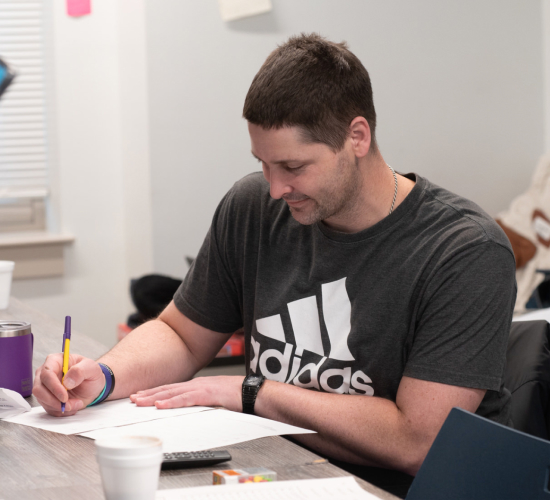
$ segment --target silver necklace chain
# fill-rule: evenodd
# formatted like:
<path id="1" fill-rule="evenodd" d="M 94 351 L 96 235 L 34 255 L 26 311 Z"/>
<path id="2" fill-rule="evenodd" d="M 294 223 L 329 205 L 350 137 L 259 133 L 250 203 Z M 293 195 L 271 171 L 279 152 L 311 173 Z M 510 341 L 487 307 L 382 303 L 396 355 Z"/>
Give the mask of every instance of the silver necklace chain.
<path id="1" fill-rule="evenodd" d="M 396 173 L 393 168 L 389 165 L 388 166 L 392 173 L 394 178 L 394 183 L 395 185 L 393 199 L 391 207 L 389 212 L 389 216 L 393 211 L 396 199 L 398 188 L 398 183 Z"/>

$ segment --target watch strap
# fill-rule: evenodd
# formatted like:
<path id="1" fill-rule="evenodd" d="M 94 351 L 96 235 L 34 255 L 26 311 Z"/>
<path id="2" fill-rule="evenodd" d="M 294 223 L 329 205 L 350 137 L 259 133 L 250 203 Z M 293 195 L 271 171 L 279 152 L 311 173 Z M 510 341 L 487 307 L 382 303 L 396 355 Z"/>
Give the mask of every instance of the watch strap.
<path id="1" fill-rule="evenodd" d="M 254 415 L 254 410 L 255 402 L 259 391 L 262 385 L 265 380 L 265 376 L 249 375 L 243 380 L 242 391 L 242 401 L 243 413 Z M 256 383 L 252 385 L 247 384 L 251 379 L 255 379 Z"/>

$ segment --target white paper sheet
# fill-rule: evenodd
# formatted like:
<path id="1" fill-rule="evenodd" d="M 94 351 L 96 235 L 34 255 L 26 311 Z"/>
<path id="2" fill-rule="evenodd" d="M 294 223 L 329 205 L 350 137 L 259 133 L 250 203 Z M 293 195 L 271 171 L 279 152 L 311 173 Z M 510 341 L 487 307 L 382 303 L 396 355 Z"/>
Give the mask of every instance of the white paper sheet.
<path id="1" fill-rule="evenodd" d="M 271 0 L 218 0 L 221 16 L 224 21 L 231 21 L 267 12 L 272 10 Z"/>
<path id="2" fill-rule="evenodd" d="M 129 435 L 142 435 L 159 437 L 163 442 L 163 452 L 175 452 L 196 451 L 219 447 L 260 438 L 269 436 L 280 435 L 314 433 L 312 431 L 252 415 L 233 412 L 225 410 L 213 410 L 207 412 L 147 422 L 109 429 L 103 429 L 84 433 L 80 435 L 94 439 L 107 438 L 112 436 Z"/>
<path id="3" fill-rule="evenodd" d="M 334 478 L 299 480 L 232 485 L 221 485 L 174 489 L 157 491 L 155 500 L 277 500 L 283 499 L 288 500 L 332 500 L 345 498 L 347 500 L 378 500 L 378 497 L 362 489 L 351 475 L 346 477 Z"/>
<path id="4" fill-rule="evenodd" d="M 42 407 L 34 407 L 31 411 L 5 420 L 11 422 L 68 435 L 86 432 L 92 430 L 138 423 L 152 420 L 161 419 L 198 412 L 212 409 L 207 407 L 195 407 L 159 410 L 155 407 L 138 407 L 128 399 L 122 399 L 104 403 L 81 410 L 74 415 L 66 417 L 56 417 L 48 415 Z"/>
<path id="5" fill-rule="evenodd" d="M 6 419 L 21 414 L 21 413 L 31 411 L 31 406 L 20 394 L 12 390 L 4 388 L 0 388 L 0 419 Z"/>

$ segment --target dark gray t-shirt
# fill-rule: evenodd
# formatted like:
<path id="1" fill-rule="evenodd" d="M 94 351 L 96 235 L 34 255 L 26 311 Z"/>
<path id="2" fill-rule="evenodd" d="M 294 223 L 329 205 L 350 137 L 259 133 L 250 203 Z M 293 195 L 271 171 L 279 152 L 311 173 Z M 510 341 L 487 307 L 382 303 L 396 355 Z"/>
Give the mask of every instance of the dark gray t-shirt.
<path id="1" fill-rule="evenodd" d="M 228 333 L 245 328 L 247 368 L 270 379 L 314 390 L 363 396 L 376 396 L 395 401 L 400 379 L 405 376 L 452 385 L 489 390 L 476 413 L 509 424 L 510 393 L 502 387 L 505 355 L 516 291 L 514 258 L 509 242 L 497 224 L 475 204 L 437 186 L 415 174 L 408 175 L 417 182 L 408 196 L 392 214 L 366 230 L 353 234 L 335 232 L 322 223 L 306 226 L 294 221 L 285 201 L 271 199 L 268 184 L 259 172 L 239 180 L 219 204 L 203 246 L 174 299 L 178 309 L 196 323 L 213 331 Z"/>

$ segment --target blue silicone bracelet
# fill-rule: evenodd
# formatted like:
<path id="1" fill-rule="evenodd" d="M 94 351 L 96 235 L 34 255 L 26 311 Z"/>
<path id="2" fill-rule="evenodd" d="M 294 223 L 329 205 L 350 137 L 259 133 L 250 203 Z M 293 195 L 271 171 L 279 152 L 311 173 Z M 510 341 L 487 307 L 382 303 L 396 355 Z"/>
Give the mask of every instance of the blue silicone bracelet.
<path id="1" fill-rule="evenodd" d="M 108 398 L 114 389 L 114 375 L 111 369 L 106 365 L 102 363 L 98 363 L 104 374 L 105 378 L 105 385 L 101 393 L 93 402 L 88 405 L 88 407 L 98 404 Z"/>
<path id="2" fill-rule="evenodd" d="M 98 397 L 91 403 L 88 406 L 88 407 L 93 406 L 97 404 L 102 401 L 102 397 L 103 397 L 106 391 L 107 384 L 106 383 L 102 391 Z"/>

